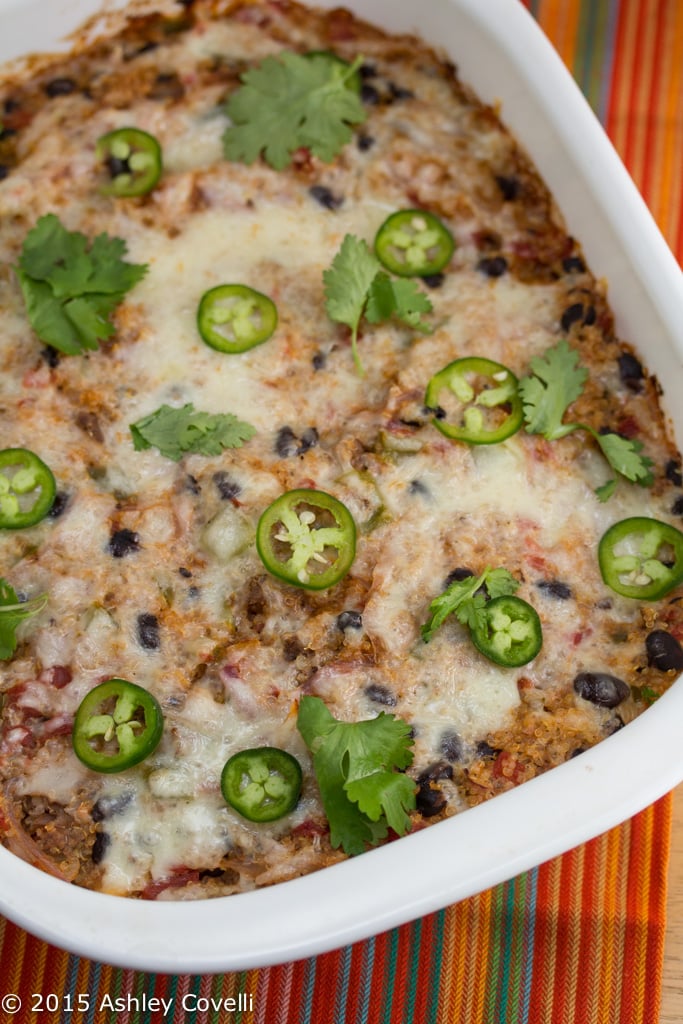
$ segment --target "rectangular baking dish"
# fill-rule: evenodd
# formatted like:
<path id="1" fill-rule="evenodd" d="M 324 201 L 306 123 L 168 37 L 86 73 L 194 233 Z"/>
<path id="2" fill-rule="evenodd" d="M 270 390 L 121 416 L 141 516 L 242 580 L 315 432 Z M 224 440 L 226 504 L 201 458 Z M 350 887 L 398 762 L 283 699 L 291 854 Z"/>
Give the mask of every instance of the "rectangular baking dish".
<path id="1" fill-rule="evenodd" d="M 679 681 L 636 721 L 585 754 L 511 792 L 428 829 L 306 877 L 247 894 L 198 902 L 145 902 L 104 895 L 75 888 L 38 871 L 0 847 L 0 912 L 43 939 L 83 956 L 128 968 L 171 973 L 208 973 L 243 969 L 300 959 L 359 940 L 468 897 L 559 854 L 621 822 L 667 792 L 683 779 L 683 754 L 679 723 L 683 718 L 683 686 Z M 634 346 L 649 369 L 664 383 L 664 406 L 680 445 L 683 436 L 683 340 L 681 310 L 682 274 L 628 175 L 564 65 L 519 0 L 429 0 L 348 0 L 346 7 L 391 31 L 414 31 L 448 55 L 483 100 L 499 105 L 502 118 L 531 156 L 552 191 L 573 235 L 580 240 L 594 275 L 606 279 L 620 337 Z M 65 49 L 65 36 L 102 7 L 100 0 L 0 0 L 0 62 L 34 51 Z M 334 0 L 319 0 L 318 7 L 334 7 Z M 104 5 L 106 12 L 123 5 L 118 1 Z"/>

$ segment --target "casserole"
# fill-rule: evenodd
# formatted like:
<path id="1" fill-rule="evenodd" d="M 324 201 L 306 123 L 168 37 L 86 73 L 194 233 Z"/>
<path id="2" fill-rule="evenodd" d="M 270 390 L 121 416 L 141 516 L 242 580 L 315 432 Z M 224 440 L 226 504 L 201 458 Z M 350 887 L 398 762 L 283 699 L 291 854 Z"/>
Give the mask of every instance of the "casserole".
<path id="1" fill-rule="evenodd" d="M 4 872 L 18 898 L 3 896 L 3 911 L 43 937 L 95 958 L 155 970 L 209 971 L 231 969 L 296 958 L 357 939 L 476 892 L 566 848 L 617 822 L 666 790 L 680 778 L 680 765 L 670 753 L 662 763 L 659 750 L 675 750 L 672 726 L 678 694 L 675 688 L 644 717 L 587 755 L 518 790 L 426 832 L 321 873 L 265 891 L 195 906 L 135 904 L 71 890 L 49 878 L 33 880 L 34 870 L 13 862 Z M 433 4 L 419 28 L 428 40 L 457 40 L 450 49 L 463 75 L 489 101 L 503 96 L 503 117 L 533 155 L 597 273 L 608 277 L 621 335 L 637 344 L 642 337 L 662 339 L 652 351 L 640 348 L 654 374 L 667 381 L 670 395 L 680 386 L 680 338 L 676 339 L 674 299 L 678 285 L 677 270 L 600 131 L 532 23 L 511 3 L 496 4 L 481 22 L 472 5 Z M 390 29 L 414 29 L 412 4 L 392 5 Z M 476 62 L 469 68 L 459 55 L 482 55 L 496 54 L 487 82 L 477 80 Z M 646 762 L 633 782 L 629 766 L 634 743 Z M 178 957 L 166 938 L 180 933 L 185 937 L 182 957 Z M 382 4 L 362 8 L 363 16 L 383 22 Z M 410 871 L 414 863 L 428 866 L 424 873 Z M 22 20 L 10 7 L 13 27 Z M 527 78 L 525 60 L 535 73 Z M 497 835 L 494 849 L 488 837 Z"/>

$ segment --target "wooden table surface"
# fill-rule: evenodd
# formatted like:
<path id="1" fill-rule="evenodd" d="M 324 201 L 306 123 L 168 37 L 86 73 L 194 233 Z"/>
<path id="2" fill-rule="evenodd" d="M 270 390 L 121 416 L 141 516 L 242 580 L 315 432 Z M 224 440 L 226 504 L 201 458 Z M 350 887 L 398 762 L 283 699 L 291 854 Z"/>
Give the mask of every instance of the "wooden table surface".
<path id="1" fill-rule="evenodd" d="M 674 795 L 674 800 L 668 899 L 667 906 L 667 930 L 665 944 L 664 965 L 660 1024 L 681 1024 L 683 1020 L 683 786 L 679 786 Z"/>

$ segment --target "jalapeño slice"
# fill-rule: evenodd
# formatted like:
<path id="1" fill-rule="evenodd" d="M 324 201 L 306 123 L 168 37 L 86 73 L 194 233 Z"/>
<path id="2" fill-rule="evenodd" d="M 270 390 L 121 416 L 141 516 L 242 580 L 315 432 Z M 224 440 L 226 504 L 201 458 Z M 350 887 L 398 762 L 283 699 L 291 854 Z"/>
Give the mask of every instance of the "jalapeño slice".
<path id="1" fill-rule="evenodd" d="M 356 527 L 350 512 L 340 501 L 325 492 L 311 489 L 298 489 L 287 492 L 273 502 L 262 514 L 257 527 L 256 542 L 257 550 L 266 569 L 278 578 L 288 583 L 311 590 L 324 590 L 340 581 L 352 565 L 355 555 Z"/>
<path id="2" fill-rule="evenodd" d="M 482 621 L 472 628 L 471 635 L 474 644 L 485 657 L 497 664 L 506 667 L 518 667 L 526 664 L 538 654 L 542 645 L 542 628 L 538 614 L 532 606 L 522 599 L 514 596 L 507 595 L 494 598 L 486 604 Z"/>
<path id="3" fill-rule="evenodd" d="M 630 517 L 612 525 L 601 538 L 598 548 L 598 562 L 604 582 L 617 593 L 626 597 L 643 600 L 658 600 L 683 581 L 683 533 L 669 524 L 647 517 Z"/>
<path id="4" fill-rule="evenodd" d="M 100 189 L 105 194 L 120 197 L 132 197 L 144 195 L 152 190 L 159 180 L 162 170 L 162 157 L 161 148 L 156 138 L 143 130 L 132 127 L 123 127 L 101 136 L 96 143 L 96 156 L 103 164 L 110 178 Z"/>
<path id="5" fill-rule="evenodd" d="M 41 521 L 49 512 L 54 501 L 56 490 L 56 483 L 52 472 L 36 454 L 29 450 L 21 448 L 10 448 L 0 451 L 0 529 L 19 529 L 32 526 Z"/>
<path id="6" fill-rule="evenodd" d="M 451 259 L 455 246 L 451 233 L 435 215 L 419 209 L 409 209 L 393 213 L 380 227 L 374 241 L 375 252 L 381 263 L 394 274 L 407 277 L 432 275 L 442 270 Z"/>
<path id="7" fill-rule="evenodd" d="M 82 701 L 76 713 L 72 735 L 74 753 L 88 767 L 100 773 L 116 773 L 136 765 L 154 751 L 160 741 L 163 730 L 163 716 L 160 706 L 152 694 L 138 685 L 119 678 L 112 678 L 94 687 Z"/>
<path id="8" fill-rule="evenodd" d="M 432 423 L 447 437 L 473 444 L 491 444 L 501 442 L 519 430 L 523 421 L 523 406 L 518 390 L 518 379 L 508 368 L 497 362 L 481 357 L 465 357 L 449 364 L 430 379 L 426 392 L 424 405 L 437 413 Z"/>
<path id="9" fill-rule="evenodd" d="M 212 348 L 225 353 L 241 353 L 261 344 L 270 338 L 276 329 L 278 318 L 276 306 L 269 297 L 247 286 L 239 284 L 223 284 L 215 287 L 206 292 L 201 299 L 197 316 L 198 329 L 204 342 Z"/>
<path id="10" fill-rule="evenodd" d="M 290 754 L 282 749 L 271 747 L 261 747 L 243 750 L 235 754 L 226 762 L 221 775 L 221 790 L 227 803 L 248 820 L 260 823 L 274 821 L 291 812 L 297 804 L 302 789 L 302 771 L 298 761 Z"/>

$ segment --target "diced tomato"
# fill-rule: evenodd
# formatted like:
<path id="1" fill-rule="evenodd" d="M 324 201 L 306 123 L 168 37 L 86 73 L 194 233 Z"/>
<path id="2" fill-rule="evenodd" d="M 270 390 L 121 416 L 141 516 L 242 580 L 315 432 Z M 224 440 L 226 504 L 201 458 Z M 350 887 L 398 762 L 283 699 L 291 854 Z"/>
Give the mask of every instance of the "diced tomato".
<path id="1" fill-rule="evenodd" d="M 520 763 L 514 755 L 506 751 L 501 751 L 494 762 L 493 769 L 493 773 L 494 777 L 506 779 L 516 785 L 520 783 L 524 780 L 525 774 L 524 766 Z"/>
<path id="2" fill-rule="evenodd" d="M 164 878 L 155 880 L 149 883 L 143 890 L 140 895 L 142 899 L 151 900 L 157 899 L 160 894 L 170 888 L 182 888 L 189 884 L 195 883 L 199 881 L 199 871 L 184 867 L 174 868 L 172 873 Z"/>

